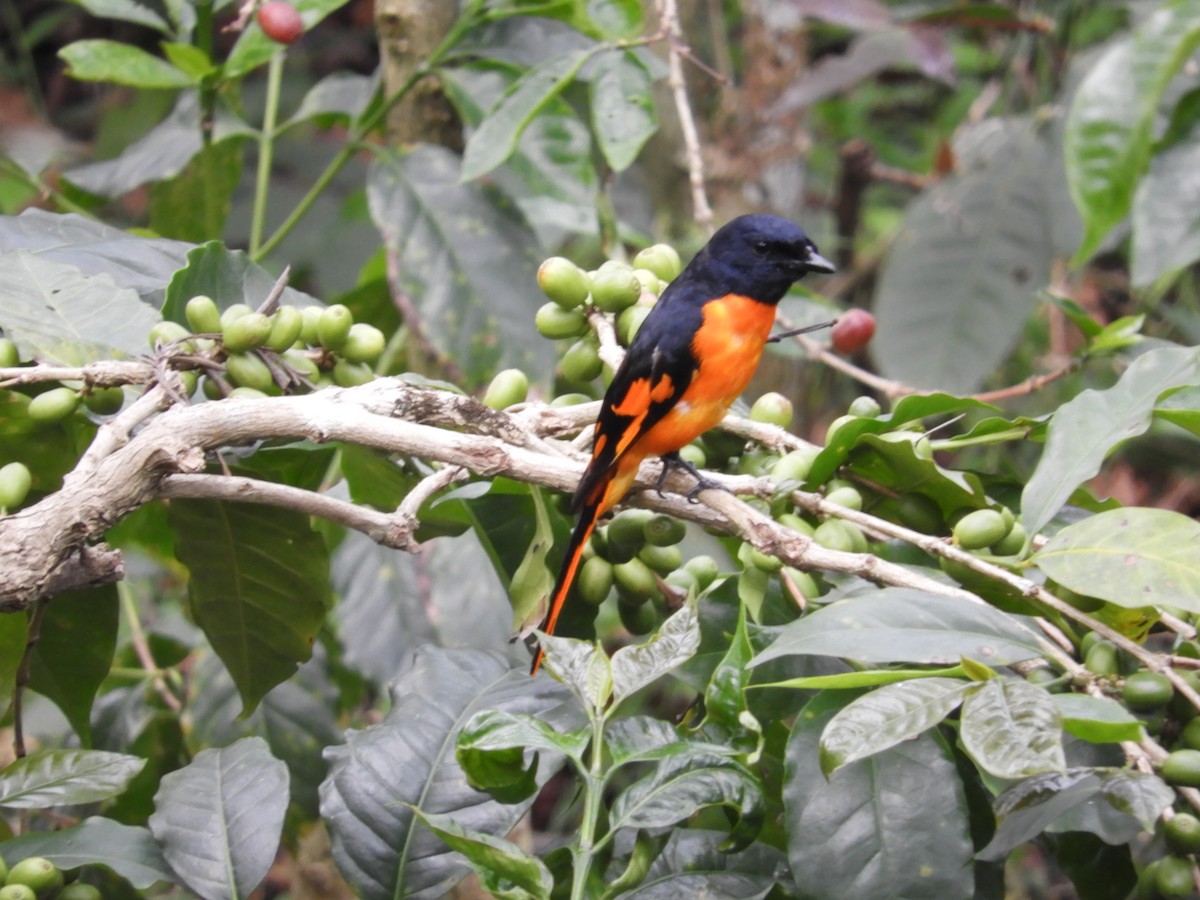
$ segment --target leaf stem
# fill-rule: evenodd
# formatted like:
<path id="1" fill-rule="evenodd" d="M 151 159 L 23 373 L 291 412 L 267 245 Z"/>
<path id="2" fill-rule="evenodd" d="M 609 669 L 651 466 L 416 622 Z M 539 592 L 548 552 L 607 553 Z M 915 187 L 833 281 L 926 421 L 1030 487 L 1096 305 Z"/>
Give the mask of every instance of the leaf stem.
<path id="1" fill-rule="evenodd" d="M 589 769 L 582 773 L 584 780 L 584 807 L 577 847 L 573 849 L 574 862 L 571 900 L 584 900 L 587 896 L 587 886 L 594 854 L 597 848 L 596 830 L 599 819 L 604 784 L 603 769 L 603 735 L 605 716 L 598 710 L 593 709 L 589 711 L 592 722 L 592 736 Z"/>
<path id="2" fill-rule="evenodd" d="M 255 259 L 261 258 L 259 248 L 262 243 L 266 207 L 273 157 L 273 146 L 275 135 L 285 53 L 279 53 L 272 56 L 268 64 L 268 78 L 266 96 L 266 105 L 259 144 L 259 155 L 249 243 L 249 255 Z"/>

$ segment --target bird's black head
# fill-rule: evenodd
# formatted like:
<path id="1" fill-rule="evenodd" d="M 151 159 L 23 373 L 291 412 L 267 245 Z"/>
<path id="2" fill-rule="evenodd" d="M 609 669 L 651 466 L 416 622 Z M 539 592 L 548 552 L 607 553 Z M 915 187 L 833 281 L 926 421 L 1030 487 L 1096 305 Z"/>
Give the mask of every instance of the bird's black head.
<path id="1" fill-rule="evenodd" d="M 835 271 L 833 264 L 819 254 L 816 247 L 799 226 L 783 218 L 771 215 L 756 214 L 739 216 L 719 229 L 693 261 L 692 266 L 702 265 L 724 290 L 745 295 L 767 303 L 777 303 L 793 283 L 809 272 L 830 273 Z"/>

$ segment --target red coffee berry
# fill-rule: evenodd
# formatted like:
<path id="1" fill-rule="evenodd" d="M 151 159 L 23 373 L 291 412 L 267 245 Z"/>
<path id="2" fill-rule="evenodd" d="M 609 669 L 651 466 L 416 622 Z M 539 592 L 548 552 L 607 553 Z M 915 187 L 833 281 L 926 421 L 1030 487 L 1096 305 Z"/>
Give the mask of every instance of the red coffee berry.
<path id="1" fill-rule="evenodd" d="M 277 42 L 290 45 L 300 38 L 304 30 L 304 24 L 300 15 L 294 6 L 283 0 L 269 0 L 259 8 L 257 15 L 259 24 L 266 36 Z"/>
<path id="2" fill-rule="evenodd" d="M 846 355 L 858 352 L 868 344 L 874 333 L 876 325 L 875 318 L 870 312 L 858 308 L 849 310 L 839 317 L 831 332 L 832 347 L 838 352 Z"/>

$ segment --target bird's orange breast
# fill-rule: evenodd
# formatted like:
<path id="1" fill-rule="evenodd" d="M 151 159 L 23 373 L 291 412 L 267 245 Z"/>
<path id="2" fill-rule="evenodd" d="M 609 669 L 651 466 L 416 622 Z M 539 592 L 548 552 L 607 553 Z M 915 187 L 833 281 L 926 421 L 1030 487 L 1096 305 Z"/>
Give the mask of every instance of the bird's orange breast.
<path id="1" fill-rule="evenodd" d="M 703 308 L 703 323 L 696 331 L 691 347 L 697 366 L 688 387 L 670 411 L 643 436 L 639 444 L 648 455 L 660 455 L 677 450 L 720 422 L 730 406 L 744 390 L 756 370 L 775 319 L 775 306 L 740 295 L 732 294 L 707 303 Z"/>

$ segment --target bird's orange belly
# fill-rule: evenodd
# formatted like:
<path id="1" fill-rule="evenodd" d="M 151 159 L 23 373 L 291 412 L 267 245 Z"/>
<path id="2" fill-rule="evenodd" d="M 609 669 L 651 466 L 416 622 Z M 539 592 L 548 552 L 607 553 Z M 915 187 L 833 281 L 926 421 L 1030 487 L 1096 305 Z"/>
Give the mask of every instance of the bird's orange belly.
<path id="1" fill-rule="evenodd" d="M 693 340 L 692 349 L 699 364 L 688 387 L 670 411 L 644 435 L 639 442 L 647 455 L 662 455 L 677 450 L 720 422 L 731 405 L 744 390 L 755 372 L 774 321 L 775 307 L 740 295 L 728 295 L 705 306 L 703 324 Z"/>

